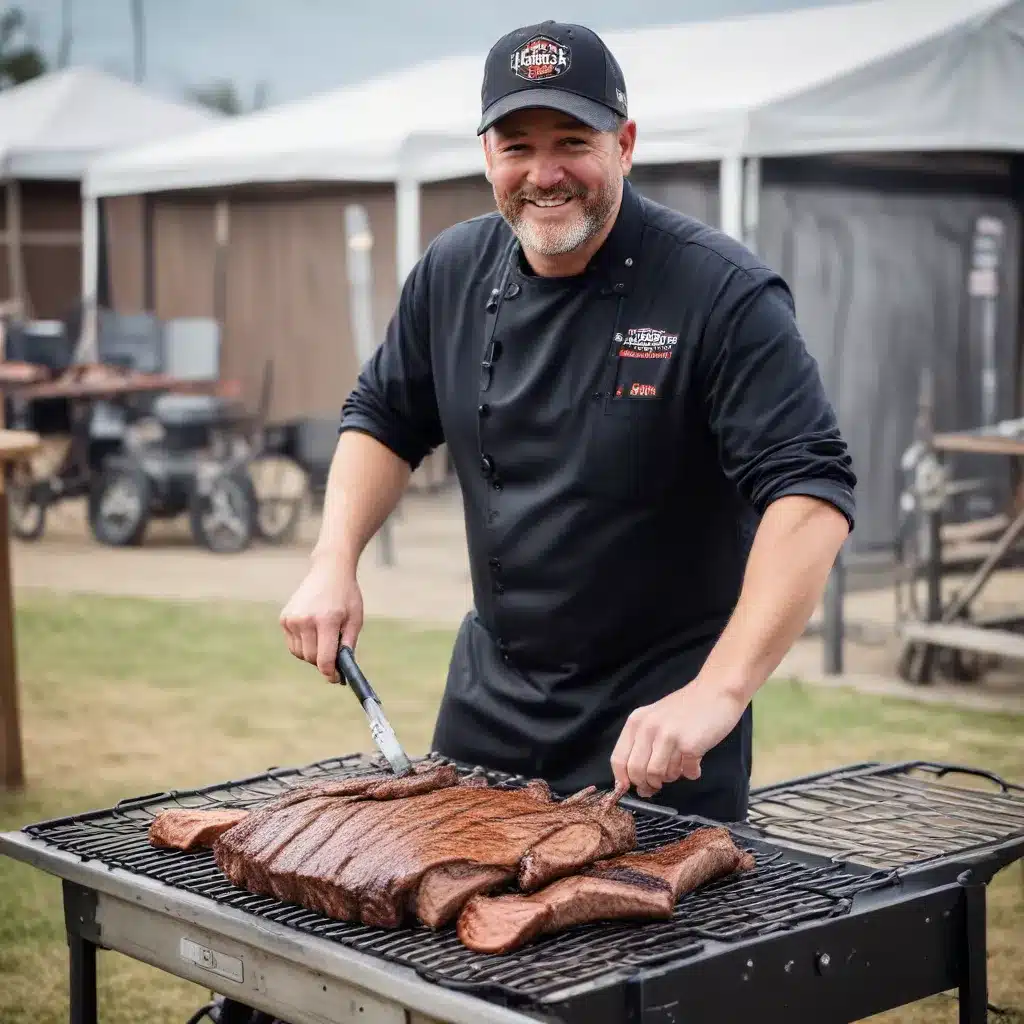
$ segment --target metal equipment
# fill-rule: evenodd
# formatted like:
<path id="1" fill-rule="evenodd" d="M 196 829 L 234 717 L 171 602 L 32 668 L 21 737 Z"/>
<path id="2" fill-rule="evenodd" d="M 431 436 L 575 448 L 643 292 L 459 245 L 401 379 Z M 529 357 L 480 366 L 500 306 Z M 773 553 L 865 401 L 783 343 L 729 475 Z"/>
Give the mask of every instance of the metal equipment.
<path id="1" fill-rule="evenodd" d="M 682 898 L 669 922 L 586 924 L 499 957 L 468 952 L 449 927 L 437 932 L 418 926 L 389 930 L 336 921 L 296 906 L 234 888 L 220 872 L 210 851 L 189 854 L 150 847 L 148 823 L 164 807 L 256 807 L 298 785 L 381 770 L 381 762 L 355 755 L 184 792 L 163 793 L 121 802 L 115 807 L 36 824 L 0 837 L 0 851 L 63 878 L 69 947 L 72 1024 L 96 1024 L 96 949 L 114 949 L 294 1024 L 423 1024 L 430 1020 L 462 1024 L 576 1024 L 716 1024 L 731 1020 L 849 1022 L 946 990 L 959 987 L 962 1024 L 983 1024 L 987 1017 L 985 886 L 998 869 L 1024 855 L 1024 790 L 982 772 L 921 763 L 859 765 L 754 791 L 749 821 L 729 826 L 738 843 L 755 854 L 757 869 L 715 882 Z M 622 803 L 635 813 L 639 847 L 650 847 L 683 836 L 704 822 L 626 797 Z M 462 764 L 461 773 L 483 773 L 492 785 L 519 786 L 527 780 Z"/>
<path id="2" fill-rule="evenodd" d="M 1024 505 L 977 523 L 942 525 L 943 512 L 956 494 L 972 490 L 971 481 L 954 481 L 944 458 L 954 452 L 1024 459 L 1024 420 L 1013 420 L 982 430 L 934 434 L 908 451 L 904 467 L 914 475 L 902 498 L 903 523 L 897 577 L 897 628 L 903 642 L 897 670 L 904 679 L 917 683 L 930 682 L 936 665 L 954 680 L 971 681 L 981 676 L 986 663 L 1006 659 L 1024 661 L 1024 601 L 1004 615 L 972 618 L 972 606 L 997 569 L 1009 562 L 1024 536 Z M 955 532 L 979 549 L 968 563 L 972 570 L 957 593 L 950 600 L 943 600 L 943 576 L 954 567 L 949 542 Z M 922 576 L 925 587 L 924 600 L 917 595 Z"/>

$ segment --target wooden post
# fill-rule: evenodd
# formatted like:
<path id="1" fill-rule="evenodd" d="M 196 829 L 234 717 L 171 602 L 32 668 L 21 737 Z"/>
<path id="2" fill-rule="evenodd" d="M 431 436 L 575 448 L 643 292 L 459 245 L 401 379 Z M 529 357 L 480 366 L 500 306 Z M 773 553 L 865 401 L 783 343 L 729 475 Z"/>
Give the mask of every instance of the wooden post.
<path id="1" fill-rule="evenodd" d="M 3 787 L 7 790 L 20 789 L 24 783 L 24 773 L 17 680 L 9 549 L 8 500 L 3 478 L 0 474 L 0 586 L 0 727 L 0 755 Z"/>
<path id="2" fill-rule="evenodd" d="M 7 790 L 20 789 L 24 784 L 24 773 L 17 680 L 13 600 L 10 566 L 7 492 L 5 487 L 7 465 L 34 451 L 39 445 L 39 436 L 31 432 L 0 429 L 0 784 Z"/>

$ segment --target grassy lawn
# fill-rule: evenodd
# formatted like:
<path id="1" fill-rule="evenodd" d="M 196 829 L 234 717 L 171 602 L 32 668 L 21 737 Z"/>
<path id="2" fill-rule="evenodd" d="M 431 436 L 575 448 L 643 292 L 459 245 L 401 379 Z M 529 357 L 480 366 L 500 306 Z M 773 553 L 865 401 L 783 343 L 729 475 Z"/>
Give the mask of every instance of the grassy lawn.
<path id="1" fill-rule="evenodd" d="M 19 663 L 28 787 L 24 795 L 0 797 L 0 832 L 44 818 L 109 805 L 126 796 L 202 784 L 370 748 L 366 726 L 350 694 L 323 683 L 317 673 L 288 656 L 276 622 L 277 609 L 257 605 L 193 604 L 33 594 L 18 600 Z M 1020 718 L 932 708 L 778 681 L 765 688 L 755 705 L 755 779 L 765 782 L 861 760 L 921 757 L 983 766 L 1017 780 L 1024 779 L 1024 722 Z M 0 857 L 0 1023 L 53 1024 L 67 1020 L 66 960 L 59 884 L 54 878 Z M 360 660 L 383 696 L 401 738 L 412 754 L 427 751 L 452 635 L 384 622 L 369 622 L 360 643 Z M 100 956 L 100 1019 L 106 1024 L 182 1024 L 207 997 L 206 991 L 111 952 Z M 1017 864 L 1003 872 L 989 887 L 990 1001 L 1010 1013 L 995 1020 L 1024 1022 L 1024 866 Z M 940 996 L 872 1020 L 889 1024 L 952 1024 L 958 1019 L 956 998 Z"/>

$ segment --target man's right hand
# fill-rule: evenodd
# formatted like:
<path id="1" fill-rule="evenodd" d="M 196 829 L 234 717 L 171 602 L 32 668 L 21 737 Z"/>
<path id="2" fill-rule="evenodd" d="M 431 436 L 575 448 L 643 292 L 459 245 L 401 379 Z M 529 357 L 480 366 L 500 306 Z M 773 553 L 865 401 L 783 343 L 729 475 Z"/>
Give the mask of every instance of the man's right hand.
<path id="1" fill-rule="evenodd" d="M 354 573 L 341 568 L 336 560 L 322 555 L 314 561 L 310 570 L 281 612 L 280 621 L 286 635 L 290 652 L 297 658 L 314 665 L 330 681 L 339 682 L 335 661 L 340 642 L 354 650 L 363 622 L 363 604 L 361 592 Z"/>

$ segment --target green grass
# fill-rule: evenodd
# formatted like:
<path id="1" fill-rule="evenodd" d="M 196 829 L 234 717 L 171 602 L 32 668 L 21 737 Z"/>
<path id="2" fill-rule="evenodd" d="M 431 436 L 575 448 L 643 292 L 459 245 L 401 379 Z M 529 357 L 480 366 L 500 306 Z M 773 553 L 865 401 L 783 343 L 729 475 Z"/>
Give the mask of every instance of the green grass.
<path id="1" fill-rule="evenodd" d="M 17 617 L 23 727 L 28 784 L 24 794 L 0 796 L 0 832 L 44 818 L 107 805 L 128 796 L 219 781 L 282 765 L 299 764 L 371 746 L 365 723 L 351 696 L 287 654 L 274 608 L 243 604 L 200 604 L 61 596 L 19 595 Z M 1020 718 L 949 710 L 778 681 L 763 689 L 755 704 L 755 778 L 761 783 L 855 761 L 919 757 L 973 764 L 1024 780 L 1024 723 Z M 0 857 L 0 1023 L 5 1024 L 54 1024 L 67 1020 L 66 959 L 59 884 L 53 877 Z M 359 659 L 386 699 L 390 718 L 412 754 L 428 750 L 436 706 L 443 686 L 452 633 L 371 620 L 360 641 Z M 103 1024 L 182 1024 L 207 997 L 206 991 L 112 952 L 100 957 L 100 1013 Z M 1017 1013 L 1001 1020 L 1024 1020 L 1024 873 L 1020 864 L 1001 873 L 989 888 L 990 1000 Z M 953 1024 L 957 1019 L 956 999 L 940 996 L 875 1019 L 886 1024 Z"/>

